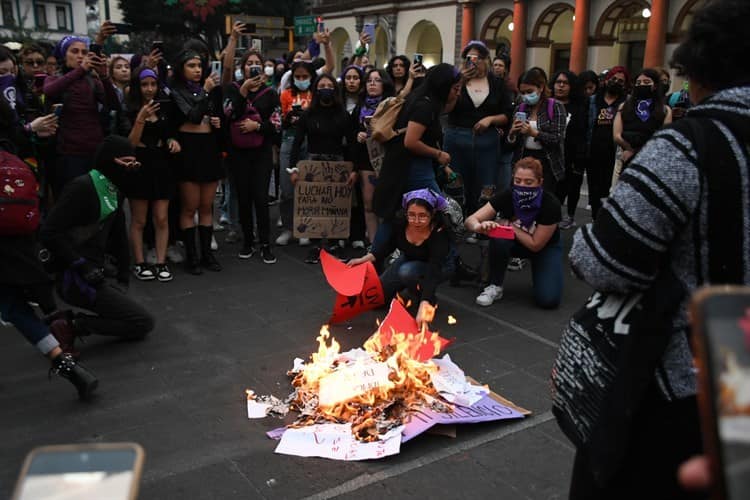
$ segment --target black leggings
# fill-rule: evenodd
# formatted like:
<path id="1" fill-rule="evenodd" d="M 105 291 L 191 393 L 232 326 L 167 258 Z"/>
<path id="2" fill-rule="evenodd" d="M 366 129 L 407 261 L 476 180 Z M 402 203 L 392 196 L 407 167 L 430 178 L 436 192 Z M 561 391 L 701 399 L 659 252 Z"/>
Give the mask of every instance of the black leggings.
<path id="1" fill-rule="evenodd" d="M 254 208 L 261 246 L 269 244 L 270 228 L 270 219 L 268 203 L 268 192 L 270 179 L 273 169 L 273 159 L 271 146 L 265 146 L 255 149 L 233 149 L 230 154 L 230 162 L 233 179 L 233 187 L 236 191 L 240 222 L 245 243 L 250 245 L 254 244 L 253 221 L 253 208 Z"/>
<path id="2" fill-rule="evenodd" d="M 572 218 L 575 214 L 577 206 L 580 200 L 580 192 L 583 181 L 583 172 L 587 170 L 588 161 L 583 158 L 576 158 L 575 163 L 566 156 L 565 162 L 566 166 L 564 179 L 558 183 L 556 193 L 561 205 L 567 201 L 567 215 Z"/>

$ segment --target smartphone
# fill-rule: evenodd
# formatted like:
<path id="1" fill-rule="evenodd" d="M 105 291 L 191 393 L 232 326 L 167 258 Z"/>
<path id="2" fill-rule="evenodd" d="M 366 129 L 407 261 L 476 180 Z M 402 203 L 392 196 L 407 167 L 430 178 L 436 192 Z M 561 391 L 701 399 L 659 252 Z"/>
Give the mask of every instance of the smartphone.
<path id="1" fill-rule="evenodd" d="M 512 226 L 505 226 L 501 225 L 491 229 L 487 233 L 488 236 L 492 238 L 503 239 L 507 239 L 511 240 L 515 239 L 515 232 Z"/>
<path id="2" fill-rule="evenodd" d="M 322 17 L 318 17 L 317 20 L 317 32 L 324 32 L 325 26 L 325 24 Z"/>
<path id="3" fill-rule="evenodd" d="M 420 53 L 416 53 L 415 52 L 413 61 L 414 65 L 423 65 L 423 54 Z"/>
<path id="4" fill-rule="evenodd" d="M 251 40 L 251 49 L 255 50 L 259 52 L 262 52 L 262 40 L 260 39 L 255 39 L 255 38 Z"/>
<path id="5" fill-rule="evenodd" d="M 243 27 L 242 32 L 244 34 L 252 34 L 257 32 L 257 24 L 255 23 L 245 23 Z"/>
<path id="6" fill-rule="evenodd" d="M 133 31 L 133 25 L 128 23 L 110 23 L 116 28 L 117 32 L 117 34 L 131 34 Z"/>
<path id="7" fill-rule="evenodd" d="M 691 327 L 691 338 L 698 371 L 698 398 L 705 452 L 709 460 L 714 484 L 711 493 L 711 499 L 737 500 L 750 498 L 750 310 L 750 287 L 728 286 L 701 287 L 693 296 L 690 307 Z"/>
<path id="8" fill-rule="evenodd" d="M 254 65 L 250 67 L 249 74 L 250 78 L 253 78 L 259 76 L 263 72 L 263 68 L 262 67 L 257 65 Z"/>
<path id="9" fill-rule="evenodd" d="M 221 61 L 215 60 L 210 62 L 210 70 L 209 74 L 217 73 L 220 77 L 222 73 L 222 66 Z"/>
<path id="10" fill-rule="evenodd" d="M 156 51 L 163 53 L 163 41 L 161 41 L 155 40 L 157 41 L 153 41 L 151 46 L 150 53 L 152 53 Z"/>
<path id="11" fill-rule="evenodd" d="M 35 88 L 42 88 L 46 79 L 47 75 L 46 73 L 38 73 L 34 75 L 34 82 L 33 84 Z"/>
<path id="12" fill-rule="evenodd" d="M 91 443 L 89 444 L 45 446 L 33 449 L 25 459 L 12 499 L 17 500 L 38 500 L 59 498 L 129 500 L 136 500 L 144 457 L 143 447 L 134 443 Z"/>
<path id="13" fill-rule="evenodd" d="M 89 47 L 89 51 L 92 52 L 97 55 L 97 56 L 102 57 L 102 51 L 103 49 L 101 45 L 95 43 L 91 43 Z"/>
<path id="14" fill-rule="evenodd" d="M 58 118 L 61 117 L 62 112 L 63 108 L 63 104 L 62 103 L 52 104 L 51 109 L 52 111 Z"/>
<path id="15" fill-rule="evenodd" d="M 371 23 L 365 23 L 363 28 L 363 32 L 369 36 L 371 45 L 375 40 L 375 25 Z"/>
<path id="16" fill-rule="evenodd" d="M 527 113 L 519 111 L 515 113 L 514 118 L 516 120 L 518 120 L 524 122 L 527 120 Z"/>
<path id="17" fill-rule="evenodd" d="M 465 64 L 467 68 L 471 68 L 476 66 L 478 58 L 476 55 L 467 55 L 465 60 Z"/>

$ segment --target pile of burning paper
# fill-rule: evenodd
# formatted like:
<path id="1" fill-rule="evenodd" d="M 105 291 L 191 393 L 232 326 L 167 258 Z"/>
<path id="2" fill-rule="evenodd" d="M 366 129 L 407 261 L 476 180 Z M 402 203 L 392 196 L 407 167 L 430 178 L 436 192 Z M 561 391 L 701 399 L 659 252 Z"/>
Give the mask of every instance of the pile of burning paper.
<path id="1" fill-rule="evenodd" d="M 307 362 L 297 358 L 291 371 L 293 391 L 285 402 L 290 410 L 298 413 L 298 418 L 288 427 L 270 431 L 267 436 L 280 440 L 275 452 L 303 456 L 318 456 L 342 460 L 356 460 L 378 458 L 398 453 L 401 444 L 438 424 L 450 424 L 521 418 L 528 412 L 499 397 L 487 388 L 473 383 L 447 354 L 440 359 L 435 358 L 449 342 L 435 333 L 418 329 L 414 320 L 398 301 L 393 301 L 388 315 L 375 334 L 365 342 L 363 347 L 341 352 L 339 343 L 331 337 L 327 327 L 323 327 L 318 338 L 318 349 Z M 263 410 L 282 416 L 285 410 L 273 396 L 257 397 L 248 390 L 248 416 L 264 416 Z"/>

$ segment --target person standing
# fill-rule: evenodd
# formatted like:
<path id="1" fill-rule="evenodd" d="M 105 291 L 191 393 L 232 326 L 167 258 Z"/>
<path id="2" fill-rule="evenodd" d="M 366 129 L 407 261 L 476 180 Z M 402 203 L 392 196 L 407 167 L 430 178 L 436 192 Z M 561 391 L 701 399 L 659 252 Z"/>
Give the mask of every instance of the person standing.
<path id="1" fill-rule="evenodd" d="M 674 51 L 671 63 L 690 83 L 690 99 L 694 105 L 683 119 L 653 135 L 625 169 L 608 200 L 604 202 L 594 223 L 577 230 L 569 256 L 575 274 L 598 292 L 625 294 L 649 291 L 665 272 L 674 276 L 675 286 L 685 290 L 680 305 L 667 321 L 669 341 L 639 403 L 628 410 L 632 416 L 621 457 L 610 477 L 596 476 L 589 446 L 577 448 L 570 486 L 570 499 L 691 498 L 678 484 L 678 468 L 683 462 L 703 451 L 697 396 L 696 370 L 691 349 L 687 307 L 691 294 L 704 283 L 750 285 L 750 212 L 748 204 L 750 197 L 750 155 L 746 146 L 750 135 L 750 65 L 746 56 L 750 48 L 747 27 L 750 20 L 750 3 L 743 0 L 718 0 L 696 11 L 684 41 Z M 648 355 L 639 351 L 633 357 Z"/>

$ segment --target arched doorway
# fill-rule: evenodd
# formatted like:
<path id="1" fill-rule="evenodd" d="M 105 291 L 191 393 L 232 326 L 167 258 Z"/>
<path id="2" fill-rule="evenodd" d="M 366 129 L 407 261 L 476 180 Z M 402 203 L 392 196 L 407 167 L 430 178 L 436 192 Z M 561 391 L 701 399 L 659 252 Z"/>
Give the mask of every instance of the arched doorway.
<path id="1" fill-rule="evenodd" d="M 480 34 L 480 38 L 487 46 L 490 50 L 496 52 L 499 48 L 504 46 L 508 53 L 510 53 L 510 44 L 512 37 L 511 25 L 513 18 L 513 12 L 508 9 L 499 9 L 492 13 L 481 28 Z"/>
<path id="2" fill-rule="evenodd" d="M 567 70 L 570 65 L 570 49 L 575 11 L 574 6 L 564 3 L 555 3 L 544 10 L 537 20 L 532 31 L 532 36 L 529 46 L 534 47 L 550 47 L 550 62 L 548 68 L 550 74 L 563 69 Z"/>
<path id="3" fill-rule="evenodd" d="M 423 61 L 425 68 L 440 63 L 443 59 L 443 47 L 441 35 L 436 25 L 429 21 L 423 20 L 414 25 L 408 36 L 406 46 L 406 56 L 412 58 L 414 53 L 421 53 L 423 56 Z"/>
<path id="4" fill-rule="evenodd" d="M 379 68 L 384 68 L 390 59 L 390 42 L 387 30 L 380 24 L 378 24 L 375 31 L 374 51 L 371 51 L 371 58 L 370 63 Z"/>
<path id="5" fill-rule="evenodd" d="M 706 0 L 688 0 L 679 12 L 676 18 L 672 32 L 672 37 L 682 38 L 686 34 L 695 13 L 699 10 L 706 4 Z"/>
<path id="6" fill-rule="evenodd" d="M 597 24 L 594 36 L 597 45 L 608 45 L 612 47 L 607 67 L 617 63 L 624 63 L 627 68 L 634 71 L 642 68 L 645 51 L 645 44 L 649 18 L 643 16 L 644 9 L 651 7 L 646 0 L 616 0 L 603 12 Z"/>
<path id="7" fill-rule="evenodd" d="M 341 63 L 342 58 L 348 56 L 352 53 L 352 48 L 350 38 L 348 32 L 343 28 L 340 27 L 335 29 L 331 32 L 331 44 L 336 58 L 334 62 L 334 74 L 337 75 L 343 70 Z"/>

